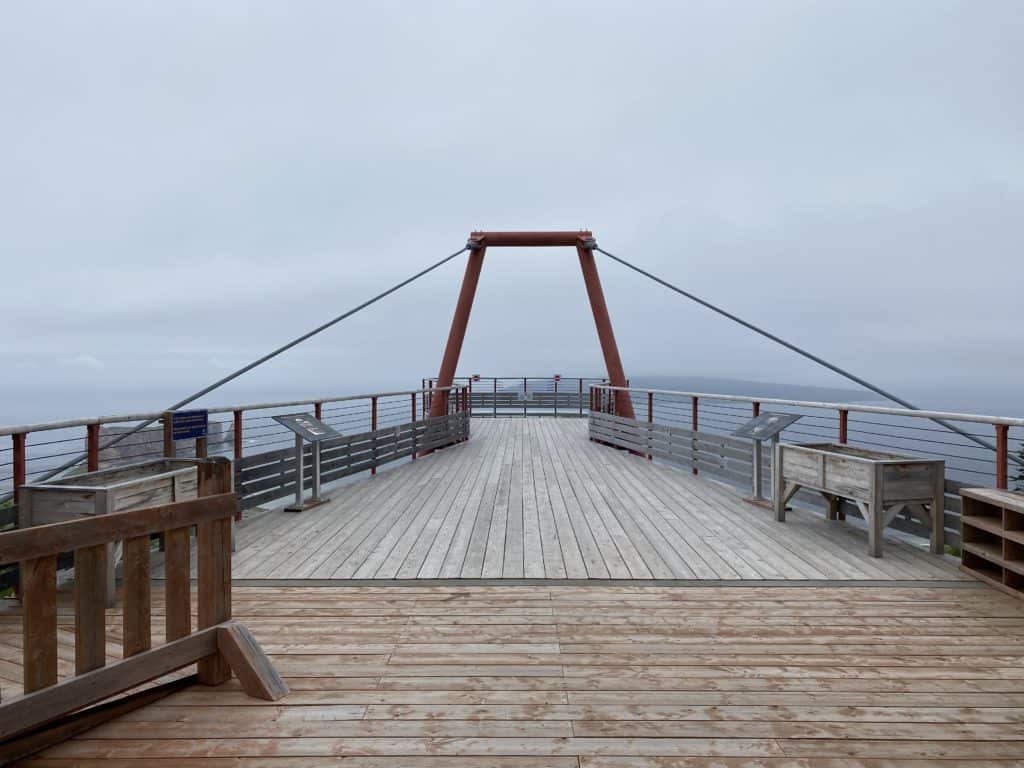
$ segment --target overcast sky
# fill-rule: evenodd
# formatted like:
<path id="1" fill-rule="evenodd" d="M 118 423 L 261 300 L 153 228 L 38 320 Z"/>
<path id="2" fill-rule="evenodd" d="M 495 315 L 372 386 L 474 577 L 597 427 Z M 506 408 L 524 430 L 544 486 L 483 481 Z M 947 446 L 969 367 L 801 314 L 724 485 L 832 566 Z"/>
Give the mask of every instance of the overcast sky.
<path id="1" fill-rule="evenodd" d="M 1013 2 L 517 2 L 475 3 L 7 2 L 0 6 L 0 244 L 3 287 L 1 421 L 161 407 L 459 248 L 471 229 L 593 229 L 602 246 L 880 383 L 912 394 L 973 390 L 972 410 L 1005 403 L 1024 386 L 1024 4 Z M 211 398 L 218 403 L 410 386 L 437 370 L 465 256 Z M 460 367 L 487 375 L 601 373 L 601 357 L 573 250 L 489 251 Z M 842 385 L 843 381 L 598 256 L 602 277 L 627 374 L 689 374 Z"/>

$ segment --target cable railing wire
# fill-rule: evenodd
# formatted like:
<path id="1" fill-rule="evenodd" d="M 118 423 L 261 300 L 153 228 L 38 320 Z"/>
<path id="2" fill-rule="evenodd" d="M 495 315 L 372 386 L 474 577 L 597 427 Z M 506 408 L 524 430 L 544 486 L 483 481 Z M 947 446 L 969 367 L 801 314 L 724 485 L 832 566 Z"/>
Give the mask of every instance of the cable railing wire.
<path id="1" fill-rule="evenodd" d="M 716 305 L 678 287 L 627 261 L 599 247 L 595 242 L 591 242 L 590 247 L 615 261 L 690 300 L 695 302 L 800 355 L 910 410 L 921 410 L 916 405 L 766 330 L 759 327 Z M 943 419 L 931 418 L 932 421 L 956 433 L 966 437 L 981 446 L 993 451 L 997 450 L 996 446 L 987 440 L 978 437 Z M 1009 459 L 1020 466 L 1024 466 L 1024 460 L 1011 455 Z"/>
<path id="2" fill-rule="evenodd" d="M 163 410 L 174 411 L 187 405 L 314 336 L 330 328 L 447 263 L 468 250 L 468 243 L 458 250 L 357 306 L 284 344 L 246 365 L 208 385 Z M 118 436 L 101 446 L 101 450 L 121 442 L 130 435 L 140 431 L 158 420 L 154 418 L 145 421 L 131 430 Z M 83 453 L 78 457 L 51 471 L 49 475 L 42 479 L 49 479 L 79 464 L 87 459 L 87 454 Z M 13 492 L 0 497 L 0 502 L 13 498 Z"/>

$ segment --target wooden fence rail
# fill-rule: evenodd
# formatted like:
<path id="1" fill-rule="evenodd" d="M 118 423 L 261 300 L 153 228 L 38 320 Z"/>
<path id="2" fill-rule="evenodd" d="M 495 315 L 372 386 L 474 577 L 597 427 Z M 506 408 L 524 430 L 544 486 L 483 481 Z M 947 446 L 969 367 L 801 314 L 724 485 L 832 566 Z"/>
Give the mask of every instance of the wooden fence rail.
<path id="1" fill-rule="evenodd" d="M 20 562 L 22 575 L 24 695 L 0 703 L 0 762 L 11 755 L 11 741 L 69 714 L 196 662 L 199 682 L 214 685 L 225 682 L 234 670 L 248 693 L 272 700 L 284 695 L 286 688 L 243 625 L 231 621 L 231 528 L 239 503 L 231 488 L 230 461 L 215 458 L 198 464 L 200 499 L 26 528 L 0 534 L 0 563 Z M 74 557 L 75 673 L 70 679 L 58 681 L 57 564 L 59 554 L 71 551 Z M 106 567 L 107 545 L 118 540 L 124 543 L 123 602 L 123 660 L 107 666 L 106 654 Z M 166 644 L 153 648 L 151 634 L 150 536 L 161 532 L 165 537 Z M 190 528 L 196 528 L 198 629 L 191 627 Z"/>

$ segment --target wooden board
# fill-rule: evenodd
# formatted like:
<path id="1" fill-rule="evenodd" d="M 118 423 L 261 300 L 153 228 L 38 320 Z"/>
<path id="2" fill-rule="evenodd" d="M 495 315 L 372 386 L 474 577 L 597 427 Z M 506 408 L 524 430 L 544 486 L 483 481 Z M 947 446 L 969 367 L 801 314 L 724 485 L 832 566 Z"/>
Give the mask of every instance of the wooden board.
<path id="1" fill-rule="evenodd" d="M 568 419 L 477 419 L 470 439 L 421 459 L 381 469 L 377 476 L 357 479 L 331 489 L 329 502 L 296 516 L 282 511 L 250 511 L 236 530 L 234 578 L 406 579 L 415 578 L 828 579 L 965 579 L 952 558 L 936 557 L 896 537 L 886 539 L 887 563 L 876 563 L 862 553 L 864 533 L 858 522 L 830 523 L 821 515 L 798 509 L 790 517 L 800 524 L 779 529 L 769 510 L 750 504 L 730 488 L 689 471 L 589 441 L 587 423 Z M 719 443 L 722 451 L 737 451 L 728 437 Z M 682 429 L 686 446 L 694 433 Z"/>
<path id="2" fill-rule="evenodd" d="M 283 676 L 291 693 L 275 702 L 249 698 L 237 679 L 215 688 L 196 685 L 78 735 L 24 763 L 30 766 L 347 765 L 379 768 L 577 766 L 835 768 L 1018 767 L 1024 732 L 1024 604 L 980 585 L 961 587 L 744 586 L 716 587 L 615 586 L 601 583 L 588 586 L 434 586 L 374 587 L 234 586 L 233 607 Z M 10 606 L 0 612 L 0 652 L 19 634 L 20 612 Z M 153 636 L 164 627 L 159 591 L 154 591 Z M 70 628 L 70 603 L 59 610 L 59 625 Z"/>

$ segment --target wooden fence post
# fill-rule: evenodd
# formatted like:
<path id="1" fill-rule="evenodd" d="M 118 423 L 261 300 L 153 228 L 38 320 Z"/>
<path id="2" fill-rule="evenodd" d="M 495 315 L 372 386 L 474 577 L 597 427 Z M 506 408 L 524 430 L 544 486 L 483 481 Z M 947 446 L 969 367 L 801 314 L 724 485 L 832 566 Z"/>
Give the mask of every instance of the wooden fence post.
<path id="1" fill-rule="evenodd" d="M 163 454 L 165 458 L 175 458 L 175 442 L 173 438 L 172 412 L 165 411 L 162 418 L 163 434 Z"/>
<path id="2" fill-rule="evenodd" d="M 123 658 L 151 649 L 151 592 L 150 539 L 149 535 L 124 538 L 123 546 Z"/>
<path id="3" fill-rule="evenodd" d="M 87 424 L 87 471 L 91 472 L 98 471 L 99 467 L 99 449 L 100 427 L 99 423 Z"/>
<path id="4" fill-rule="evenodd" d="M 243 429 L 243 410 L 235 410 L 233 413 L 233 444 L 234 458 L 237 460 L 243 457 L 244 444 Z"/>
<path id="5" fill-rule="evenodd" d="M 58 678 L 57 631 L 57 593 L 56 576 L 57 556 L 50 555 L 21 562 L 20 566 L 23 606 L 24 692 L 29 693 L 56 684 Z"/>
<path id="6" fill-rule="evenodd" d="M 76 549 L 74 553 L 75 654 L 75 675 L 105 666 L 106 660 L 105 608 L 106 604 L 107 545 L 103 543 Z"/>
<path id="7" fill-rule="evenodd" d="M 198 628 L 204 629 L 229 620 L 232 614 L 231 603 L 231 544 L 232 518 L 225 518 L 197 524 L 198 588 Z M 231 492 L 232 488 L 231 465 L 226 459 L 217 458 L 197 464 L 199 497 Z M 201 660 L 198 664 L 199 681 L 207 685 L 217 685 L 229 679 L 231 674 L 227 660 L 219 653 Z"/>

